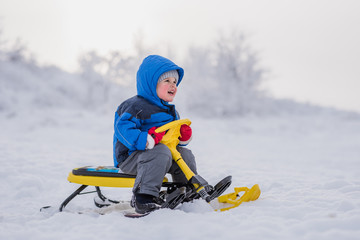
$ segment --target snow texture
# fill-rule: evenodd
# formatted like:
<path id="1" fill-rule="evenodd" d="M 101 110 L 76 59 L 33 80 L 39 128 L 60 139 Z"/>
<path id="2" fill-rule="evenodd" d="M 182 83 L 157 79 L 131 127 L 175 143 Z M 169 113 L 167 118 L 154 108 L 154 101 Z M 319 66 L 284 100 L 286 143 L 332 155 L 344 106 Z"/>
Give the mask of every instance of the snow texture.
<path id="1" fill-rule="evenodd" d="M 64 212 L 50 214 L 42 213 L 38 210 L 45 205 L 57 206 L 79 186 L 67 182 L 67 175 L 73 168 L 89 165 L 112 165 L 113 116 L 117 105 L 108 103 L 110 111 L 87 104 L 90 96 L 94 97 L 78 75 L 65 73 L 55 68 L 40 69 L 34 66 L 2 61 L 0 65 L 0 161 L 1 165 L 0 214 L 0 239 L 8 240 L 17 239 L 109 239 L 244 239 L 360 239 L 360 119 L 358 114 L 297 105 L 293 102 L 271 102 L 273 108 L 292 109 L 288 113 L 263 115 L 250 114 L 239 117 L 203 118 L 186 110 L 182 117 L 191 119 L 194 137 L 189 146 L 196 156 L 199 174 L 213 184 L 229 174 L 233 176 L 233 187 L 259 185 L 262 192 L 258 201 L 243 203 L 240 207 L 224 212 L 214 212 L 206 202 L 200 200 L 182 205 L 175 210 L 163 209 L 139 219 L 125 218 L 118 210 L 101 216 L 96 213 L 92 193 L 77 197 L 69 204 Z M 104 188 L 104 194 L 112 199 L 127 200 L 131 199 L 131 189 Z M 116 92 L 118 88 L 101 88 Z"/>
<path id="2" fill-rule="evenodd" d="M 240 238 L 263 239 L 358 239 L 360 232 L 360 170 L 359 166 L 360 140 L 360 119 L 343 118 L 339 116 L 296 116 L 260 118 L 254 117 L 209 120 L 198 118 L 192 118 L 195 138 L 190 146 L 197 158 L 199 173 L 212 184 L 229 174 L 233 176 L 233 186 L 251 186 L 257 183 L 263 192 L 257 201 L 242 204 L 239 208 L 220 213 L 212 211 L 208 204 L 201 200 L 180 206 L 177 210 L 160 210 L 142 219 L 129 219 L 115 211 L 105 215 L 99 215 L 94 212 L 93 194 L 76 197 L 68 206 L 65 212 L 47 215 L 39 212 L 40 207 L 47 205 L 58 206 L 77 186 L 66 181 L 67 175 L 72 168 L 88 165 L 112 165 L 112 115 L 68 110 L 49 113 L 39 112 L 11 118 L 1 117 L 0 149 L 1 169 L 0 239 L 147 239 L 194 239 L 207 238 L 236 239 Z M 128 200 L 131 196 L 131 189 L 104 188 L 104 193 L 114 199 Z M 76 211 L 84 211 L 77 215 Z"/>

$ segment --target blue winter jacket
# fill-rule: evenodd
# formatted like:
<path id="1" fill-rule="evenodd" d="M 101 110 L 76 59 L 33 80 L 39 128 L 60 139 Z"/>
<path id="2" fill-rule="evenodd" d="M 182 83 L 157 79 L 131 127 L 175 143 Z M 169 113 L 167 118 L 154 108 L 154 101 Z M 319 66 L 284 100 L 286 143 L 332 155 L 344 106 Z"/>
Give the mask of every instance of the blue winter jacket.
<path id="1" fill-rule="evenodd" d="M 157 96 L 156 89 L 158 79 L 162 73 L 172 70 L 177 70 L 179 74 L 178 86 L 184 76 L 184 70 L 168 59 L 157 55 L 150 55 L 144 59 L 137 72 L 137 95 L 123 102 L 118 108 L 115 114 L 114 126 L 113 151 L 114 165 L 117 167 L 128 157 L 135 151 L 140 150 L 145 150 L 146 146 L 148 131 L 151 127 L 158 127 L 175 120 L 179 119 L 179 115 L 175 109 L 175 105 L 170 104 L 162 100 Z"/>

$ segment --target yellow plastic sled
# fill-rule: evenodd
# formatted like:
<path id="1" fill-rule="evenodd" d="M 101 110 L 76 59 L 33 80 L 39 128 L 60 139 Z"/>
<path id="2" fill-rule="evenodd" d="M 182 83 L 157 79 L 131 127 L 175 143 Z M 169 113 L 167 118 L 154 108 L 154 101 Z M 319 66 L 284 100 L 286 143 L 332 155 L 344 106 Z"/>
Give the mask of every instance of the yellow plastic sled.
<path id="1" fill-rule="evenodd" d="M 191 121 L 188 119 L 174 121 L 156 129 L 156 132 L 166 132 L 161 142 L 169 147 L 172 154 L 173 159 L 179 166 L 188 180 L 188 183 L 180 183 L 170 182 L 165 177 L 162 186 L 167 189 L 162 191 L 158 200 L 163 208 L 168 208 L 173 209 L 181 203 L 189 201 L 198 198 L 202 198 L 212 206 L 215 211 L 224 211 L 238 206 L 244 202 L 253 201 L 259 198 L 260 194 L 260 187 L 256 184 L 250 190 L 246 187 L 235 187 L 235 192 L 223 195 L 220 195 L 231 185 L 231 176 L 226 177 L 214 186 L 209 185 L 206 180 L 200 176 L 193 173 L 182 158 L 176 148 L 179 142 L 180 132 L 180 128 L 182 124 L 190 125 Z M 71 200 L 77 196 L 83 194 L 83 190 L 89 186 L 94 186 L 96 191 L 91 191 L 97 193 L 103 203 L 95 202 L 95 206 L 102 207 L 120 202 L 108 199 L 102 194 L 100 187 L 109 187 L 132 188 L 134 184 L 136 176 L 128 174 L 122 173 L 119 168 L 102 166 L 94 167 L 88 167 L 75 168 L 69 173 L 68 180 L 73 183 L 82 185 L 67 198 L 60 206 L 59 211 L 62 211 Z M 244 193 L 240 197 L 240 191 Z"/>

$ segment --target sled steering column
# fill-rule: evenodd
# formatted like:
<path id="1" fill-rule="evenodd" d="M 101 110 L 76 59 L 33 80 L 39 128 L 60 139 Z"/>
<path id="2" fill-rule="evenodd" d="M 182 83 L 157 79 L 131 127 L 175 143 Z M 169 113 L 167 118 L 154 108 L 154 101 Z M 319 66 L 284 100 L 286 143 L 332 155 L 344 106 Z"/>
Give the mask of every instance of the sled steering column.
<path id="1" fill-rule="evenodd" d="M 171 152 L 173 160 L 177 163 L 187 179 L 192 185 L 197 193 L 207 202 L 209 202 L 220 195 L 218 194 L 213 194 L 209 195 L 205 188 L 209 186 L 208 182 L 199 175 L 194 174 L 194 172 L 189 168 L 176 148 L 179 143 L 180 131 L 181 126 L 185 124 L 189 126 L 192 122 L 188 119 L 184 119 L 180 120 L 176 120 L 160 127 L 155 130 L 158 133 L 162 132 L 166 132 L 160 143 L 167 145 Z M 231 183 L 231 177 L 230 176 L 228 187 Z"/>

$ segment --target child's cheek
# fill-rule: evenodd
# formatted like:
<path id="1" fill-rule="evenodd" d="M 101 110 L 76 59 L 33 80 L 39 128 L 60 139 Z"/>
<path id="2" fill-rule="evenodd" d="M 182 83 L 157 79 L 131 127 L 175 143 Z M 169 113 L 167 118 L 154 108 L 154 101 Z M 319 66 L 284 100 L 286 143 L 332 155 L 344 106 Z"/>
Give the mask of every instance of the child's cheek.
<path id="1" fill-rule="evenodd" d="M 165 94 L 166 90 L 166 86 L 162 86 L 161 89 L 161 93 L 164 94 Z"/>
<path id="2" fill-rule="evenodd" d="M 159 90 L 158 93 L 158 94 L 161 99 L 165 97 L 167 92 L 167 90 L 166 86 L 160 86 L 158 90 Z"/>

